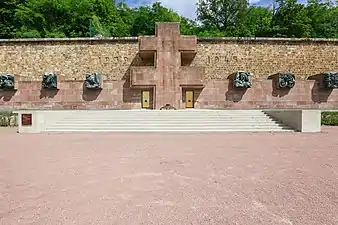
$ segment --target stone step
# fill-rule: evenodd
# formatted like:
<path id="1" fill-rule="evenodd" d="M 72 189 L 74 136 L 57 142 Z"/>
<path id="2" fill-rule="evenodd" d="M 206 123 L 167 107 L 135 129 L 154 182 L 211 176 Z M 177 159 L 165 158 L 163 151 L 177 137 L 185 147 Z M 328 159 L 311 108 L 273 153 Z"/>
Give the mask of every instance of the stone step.
<path id="1" fill-rule="evenodd" d="M 218 111 L 190 111 L 180 111 L 182 110 L 176 111 L 172 111 L 168 110 L 162 111 L 134 111 L 130 110 L 130 111 L 119 110 L 115 110 L 107 111 L 109 110 L 105 111 L 80 111 L 68 112 L 68 114 L 92 115 L 94 115 L 98 113 L 102 115 L 119 114 L 139 114 L 154 115 L 154 114 L 158 115 L 162 115 L 171 114 L 169 115 L 176 114 L 188 114 L 192 115 L 201 114 L 213 114 L 232 115 L 258 115 L 265 114 L 265 113 L 261 111 L 241 112 Z"/>
<path id="2" fill-rule="evenodd" d="M 260 113 L 220 113 L 210 113 L 206 112 L 192 113 L 187 112 L 183 113 L 178 113 L 174 112 L 170 113 L 163 113 L 159 112 L 155 113 L 141 113 L 135 112 L 137 113 L 120 112 L 116 112 L 114 113 L 68 113 L 68 115 L 80 115 L 84 116 L 88 115 L 90 116 L 99 114 L 104 116 L 109 115 L 237 115 L 241 116 L 252 115 L 266 115 L 266 114 L 262 112 Z"/>
<path id="3" fill-rule="evenodd" d="M 199 121 L 192 123 L 187 122 L 183 123 L 172 122 L 166 121 L 150 122 L 152 121 L 146 122 L 123 122 L 125 123 L 118 122 L 94 123 L 96 122 L 89 123 L 85 122 L 81 123 L 71 122 L 73 121 L 67 122 L 65 122 L 61 121 L 63 122 L 58 122 L 50 125 L 52 126 L 56 125 L 60 126 L 64 125 L 68 126 L 69 125 L 79 126 L 86 125 L 95 125 L 99 126 L 104 125 L 168 125 L 166 124 L 173 125 L 182 126 L 186 125 L 199 126 L 207 126 L 218 125 L 241 126 L 246 125 L 250 126 L 255 125 L 267 125 L 272 124 L 281 125 L 281 123 L 263 122 L 257 122 L 259 123 L 253 122 L 246 122 L 236 123 L 232 122 L 226 123 L 221 123 L 216 121 L 214 122 L 209 122 Z"/>
<path id="4" fill-rule="evenodd" d="M 220 112 L 222 111 L 214 112 L 206 112 L 208 111 L 202 112 L 204 111 L 198 112 L 192 112 L 188 111 L 184 112 L 176 111 L 157 111 L 151 112 L 153 111 L 147 112 L 140 112 L 116 111 L 113 111 L 109 112 L 102 112 L 104 113 L 98 112 L 75 112 L 63 113 L 65 114 L 69 114 L 76 115 L 74 114 L 85 115 L 95 115 L 99 113 L 99 114 L 104 115 L 115 115 L 119 114 L 126 115 L 124 114 L 139 115 L 188 115 L 186 114 L 195 115 L 203 115 L 207 114 L 218 115 L 265 115 L 265 113 L 263 112 L 254 112 L 242 113 L 238 113 Z"/>
<path id="5" fill-rule="evenodd" d="M 214 120 L 221 121 L 234 121 L 251 120 L 249 121 L 256 120 L 262 120 L 275 121 L 276 119 L 268 117 L 256 116 L 258 117 L 227 117 L 223 116 L 215 117 L 210 116 L 198 117 L 189 116 L 171 117 L 161 117 L 157 116 L 149 117 L 143 116 L 137 117 L 133 116 L 129 117 L 105 117 L 101 116 L 91 117 L 81 117 L 75 116 L 77 117 L 69 117 L 63 118 L 63 120 L 86 121 L 128 121 L 132 120 L 139 121 L 146 121 L 161 120 L 170 121 L 174 120 L 181 121 L 189 120 L 194 121 L 209 120 L 216 121 Z"/>
<path id="6" fill-rule="evenodd" d="M 76 124 L 159 124 L 163 123 L 176 124 L 267 124 L 265 123 L 271 124 L 280 123 L 279 121 L 263 120 L 265 119 L 257 120 L 212 120 L 208 119 L 202 120 L 160 120 L 156 119 L 158 120 L 63 120 L 53 123 L 56 124 L 71 124 L 69 123 Z"/>
<path id="7" fill-rule="evenodd" d="M 156 118 L 165 118 L 163 119 L 172 118 L 208 118 L 206 117 L 213 118 L 263 118 L 270 118 L 269 116 L 263 115 L 244 115 L 246 116 L 240 115 L 212 115 L 207 114 L 203 115 L 69 115 L 63 118 L 77 118 L 92 119 L 92 118 L 96 119 L 101 118 L 107 119 L 122 118 L 149 118 L 147 119 Z"/>
<path id="8" fill-rule="evenodd" d="M 269 117 L 268 115 L 262 114 L 249 114 L 245 115 L 233 114 L 210 114 L 206 113 L 202 114 L 174 114 L 136 114 L 121 113 L 117 114 L 82 114 L 84 115 L 78 114 L 71 114 L 63 116 L 63 118 L 70 117 L 75 118 L 73 117 L 90 118 L 97 118 L 98 116 L 106 118 L 125 117 L 141 117 L 139 116 L 151 118 L 152 117 L 159 117 L 163 118 L 172 117 L 204 117 L 208 116 L 217 118 L 220 117 Z"/>
<path id="9" fill-rule="evenodd" d="M 287 127 L 282 125 L 271 123 L 273 124 L 176 124 L 162 123 L 160 124 L 55 124 L 48 127 L 53 128 L 57 127 L 62 128 L 73 128 L 71 127 L 77 128 L 81 127 L 96 128 L 101 128 L 105 127 L 108 128 L 129 127 L 141 127 L 145 128 L 150 127 L 164 127 L 162 128 L 176 127 L 180 128 L 181 127 L 215 127 L 213 128 L 222 127 L 250 127 L 254 128 L 273 127 Z"/>
<path id="10" fill-rule="evenodd" d="M 94 132 L 187 132 L 191 133 L 198 132 L 294 132 L 294 130 L 292 129 L 274 128 L 260 128 L 262 129 L 246 127 L 248 128 L 221 128 L 217 127 L 219 128 L 204 128 L 198 129 L 194 128 L 174 129 L 166 129 L 152 128 L 154 129 L 149 128 L 145 129 L 134 128 L 114 128 L 116 129 L 111 128 L 105 129 L 101 128 L 97 129 L 90 129 L 86 128 L 82 129 L 74 129 L 76 128 L 69 129 L 65 129 L 61 128 L 59 129 L 55 128 L 53 129 L 47 128 L 44 132 Z"/>
<path id="11" fill-rule="evenodd" d="M 116 110 L 104 111 L 89 110 L 87 111 L 71 111 L 67 114 L 63 113 L 63 118 L 48 125 L 45 129 L 46 132 L 133 132 L 212 132 L 247 131 L 251 132 L 258 131 L 262 132 L 271 131 L 294 131 L 273 118 L 272 118 L 260 110 L 233 110 L 229 111 L 225 110 L 151 110 Z"/>
<path id="12" fill-rule="evenodd" d="M 184 123 L 190 124 L 197 123 L 201 123 L 205 124 L 209 123 L 232 124 L 259 123 L 257 124 L 264 123 L 279 123 L 279 121 L 274 120 L 267 118 L 258 118 L 254 119 L 252 118 L 230 119 L 232 118 L 227 119 L 223 118 L 224 119 L 201 118 L 202 119 L 186 118 L 171 118 L 167 119 L 155 118 L 150 119 L 140 118 L 121 119 L 117 118 L 113 119 L 83 119 L 77 118 L 79 119 L 66 119 L 58 121 L 57 123 L 63 123 L 65 124 L 70 123 L 83 124 L 87 123 L 89 124 L 93 123 L 100 124 L 113 124 L 118 123 L 122 124 L 135 123 L 175 123 L 179 124 Z"/>
<path id="13" fill-rule="evenodd" d="M 104 113 L 108 112 L 128 112 L 132 113 L 137 112 L 187 112 L 191 113 L 196 112 L 230 112 L 228 113 L 235 112 L 241 112 L 245 113 L 256 112 L 263 112 L 263 110 L 259 109 L 243 109 L 245 110 L 237 109 L 189 109 L 169 110 L 149 109 L 87 109 L 83 110 L 52 110 L 48 112 L 79 112 L 83 113 L 83 112 L 87 113 L 96 112 Z"/>

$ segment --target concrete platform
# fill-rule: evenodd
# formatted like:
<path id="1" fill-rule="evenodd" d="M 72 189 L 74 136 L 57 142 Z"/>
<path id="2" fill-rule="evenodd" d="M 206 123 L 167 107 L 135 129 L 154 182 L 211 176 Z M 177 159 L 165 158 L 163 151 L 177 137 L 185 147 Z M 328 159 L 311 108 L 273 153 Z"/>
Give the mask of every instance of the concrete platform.
<path id="1" fill-rule="evenodd" d="M 292 131 L 297 130 L 305 132 L 316 132 L 320 131 L 320 118 L 315 117 L 319 113 L 311 114 L 304 110 L 288 112 L 284 111 L 279 111 L 267 112 L 260 110 L 205 110 L 195 109 L 193 110 L 59 110 L 48 111 L 40 110 L 29 110 L 17 111 L 19 117 L 18 121 L 19 125 L 19 133 L 61 132 L 239 132 L 243 131 L 256 132 L 271 132 Z M 31 125 L 24 125 L 21 117 L 25 114 L 31 115 Z M 308 121 L 303 118 L 309 117 Z M 319 130 L 316 125 L 319 123 Z"/>

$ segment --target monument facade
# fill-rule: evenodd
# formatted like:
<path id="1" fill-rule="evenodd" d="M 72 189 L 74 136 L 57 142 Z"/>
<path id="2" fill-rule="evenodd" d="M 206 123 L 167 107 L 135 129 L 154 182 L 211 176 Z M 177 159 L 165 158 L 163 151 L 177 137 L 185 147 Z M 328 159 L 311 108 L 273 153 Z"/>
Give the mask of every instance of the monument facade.
<path id="1" fill-rule="evenodd" d="M 210 108 L 251 109 L 266 109 L 270 108 L 289 109 L 333 109 L 338 107 L 338 39 L 286 39 L 264 38 L 200 38 L 180 35 L 178 23 L 157 23 L 155 35 L 136 38 L 101 38 L 25 39 L 0 40 L 0 107 L 14 109 L 130 109 L 137 108 L 160 109 Z"/>

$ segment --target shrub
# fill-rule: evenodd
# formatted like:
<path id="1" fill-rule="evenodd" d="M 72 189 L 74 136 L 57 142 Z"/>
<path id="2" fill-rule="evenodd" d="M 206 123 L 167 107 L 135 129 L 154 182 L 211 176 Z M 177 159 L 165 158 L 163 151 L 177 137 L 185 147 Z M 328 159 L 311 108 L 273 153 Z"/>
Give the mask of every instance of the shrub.
<path id="1" fill-rule="evenodd" d="M 338 126 L 338 112 L 322 112 L 321 115 L 321 121 L 322 125 L 337 126 Z"/>
<path id="2" fill-rule="evenodd" d="M 17 115 L 15 114 L 11 111 L 0 111 L 0 127 L 15 126 L 17 126 Z"/>

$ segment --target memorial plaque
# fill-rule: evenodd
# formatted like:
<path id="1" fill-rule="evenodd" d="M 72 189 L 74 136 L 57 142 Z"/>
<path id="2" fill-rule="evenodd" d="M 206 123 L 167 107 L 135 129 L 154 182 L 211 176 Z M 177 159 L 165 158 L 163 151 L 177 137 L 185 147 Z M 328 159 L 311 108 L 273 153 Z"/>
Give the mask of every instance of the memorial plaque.
<path id="1" fill-rule="evenodd" d="M 32 114 L 22 114 L 21 117 L 21 125 L 24 126 L 31 126 L 32 124 Z"/>
<path id="2" fill-rule="evenodd" d="M 327 72 L 325 73 L 324 74 L 324 84 L 325 88 L 335 89 L 338 88 L 338 72 Z"/>
<path id="3" fill-rule="evenodd" d="M 12 74 L 0 74 L 0 89 L 5 90 L 14 90 L 15 84 L 14 79 L 14 75 Z"/>
<path id="4" fill-rule="evenodd" d="M 290 72 L 285 72 L 287 73 L 279 73 L 278 82 L 278 88 L 283 89 L 283 88 L 287 88 L 291 89 L 292 88 L 295 86 L 295 76 L 294 74 Z"/>
<path id="5" fill-rule="evenodd" d="M 58 80 L 57 73 L 53 72 L 46 72 L 45 74 L 44 72 L 42 83 L 42 88 L 45 89 L 56 89 L 58 88 L 57 85 Z"/>
<path id="6" fill-rule="evenodd" d="M 252 83 L 251 78 L 251 74 L 248 72 L 243 72 L 239 71 L 234 74 L 234 87 L 237 88 L 251 88 Z"/>
<path id="7" fill-rule="evenodd" d="M 96 73 L 87 73 L 86 76 L 85 83 L 85 87 L 88 89 L 102 89 L 102 78 L 100 73 L 94 72 Z"/>

